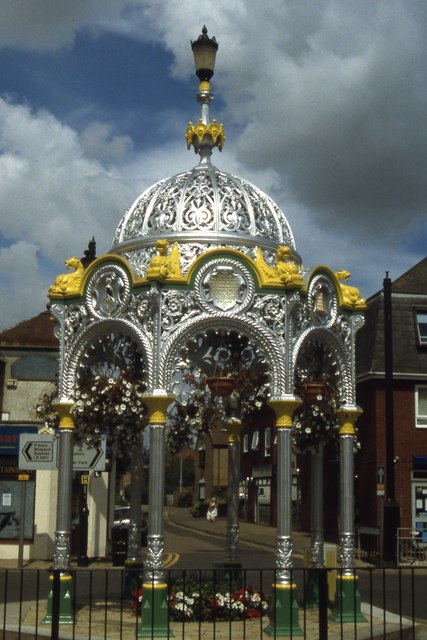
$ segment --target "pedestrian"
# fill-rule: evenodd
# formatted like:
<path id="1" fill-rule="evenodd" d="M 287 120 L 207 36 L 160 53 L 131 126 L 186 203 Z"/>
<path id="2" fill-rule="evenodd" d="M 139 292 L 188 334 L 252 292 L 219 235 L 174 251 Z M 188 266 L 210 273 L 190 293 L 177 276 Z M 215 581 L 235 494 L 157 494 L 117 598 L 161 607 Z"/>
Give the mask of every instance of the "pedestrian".
<path id="1" fill-rule="evenodd" d="M 216 521 L 217 513 L 218 513 L 217 506 L 217 502 L 215 498 L 211 498 L 208 504 L 207 516 L 207 520 L 213 523 Z"/>

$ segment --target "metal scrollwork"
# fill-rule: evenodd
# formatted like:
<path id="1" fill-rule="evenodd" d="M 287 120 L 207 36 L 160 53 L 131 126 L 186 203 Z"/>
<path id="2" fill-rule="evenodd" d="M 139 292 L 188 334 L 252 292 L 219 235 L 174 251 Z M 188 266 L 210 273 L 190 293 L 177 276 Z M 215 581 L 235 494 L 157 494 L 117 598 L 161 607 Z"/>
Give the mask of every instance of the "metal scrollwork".
<path id="1" fill-rule="evenodd" d="M 90 313 L 97 318 L 102 319 L 115 317 L 124 313 L 130 299 L 130 284 L 128 276 L 124 268 L 118 265 L 105 265 L 96 271 L 91 277 L 87 287 L 86 298 L 87 307 Z"/>
<path id="2" fill-rule="evenodd" d="M 147 553 L 145 563 L 145 567 L 150 581 L 157 578 L 162 579 L 163 574 L 162 570 L 163 566 L 164 544 L 164 540 L 163 536 L 157 535 L 148 535 L 147 540 Z"/>
<path id="3" fill-rule="evenodd" d="M 287 318 L 286 301 L 275 296 L 270 295 L 268 296 L 257 296 L 253 309 L 264 321 L 269 328 L 278 336 L 283 336 L 285 332 L 287 324 Z"/>
<path id="4" fill-rule="evenodd" d="M 311 545 L 311 563 L 318 567 L 324 566 L 324 544 L 323 537 L 319 535 L 315 536 L 312 536 Z"/>
<path id="5" fill-rule="evenodd" d="M 277 569 L 287 569 L 292 567 L 292 553 L 293 549 L 291 536 L 277 536 L 277 544 L 276 565 Z"/>
<path id="6" fill-rule="evenodd" d="M 70 545 L 71 535 L 69 531 L 55 531 L 55 541 L 54 564 L 54 568 L 60 570 L 67 570 L 69 566 L 70 556 Z"/>
<path id="7" fill-rule="evenodd" d="M 65 323 L 65 336 L 67 343 L 71 343 L 74 338 L 83 328 L 87 326 L 88 322 L 88 318 L 86 308 L 82 305 L 73 305 L 67 308 L 67 315 Z"/>
<path id="8" fill-rule="evenodd" d="M 252 184 L 242 179 L 220 171 L 211 165 L 207 165 L 171 177 L 158 183 L 143 193 L 120 222 L 113 240 L 113 250 L 117 254 L 121 244 L 125 245 L 133 239 L 173 232 L 181 233 L 198 231 L 206 234 L 219 233 L 258 237 L 271 238 L 294 249 L 295 243 L 289 224 L 284 214 L 268 196 Z"/>
<path id="9" fill-rule="evenodd" d="M 188 318 L 198 312 L 194 311 L 194 298 L 192 293 L 184 293 L 172 291 L 167 291 L 163 293 L 162 308 L 162 329 L 165 331 L 169 331 L 181 322 L 184 317 Z"/>
<path id="10" fill-rule="evenodd" d="M 354 553 L 355 535 L 352 533 L 345 533 L 340 535 L 340 565 L 342 569 L 350 568 L 354 568 Z"/>
<path id="11" fill-rule="evenodd" d="M 227 560 L 234 560 L 238 558 L 238 549 L 239 545 L 240 529 L 238 524 L 234 524 L 227 527 L 227 547 L 228 553 Z"/>

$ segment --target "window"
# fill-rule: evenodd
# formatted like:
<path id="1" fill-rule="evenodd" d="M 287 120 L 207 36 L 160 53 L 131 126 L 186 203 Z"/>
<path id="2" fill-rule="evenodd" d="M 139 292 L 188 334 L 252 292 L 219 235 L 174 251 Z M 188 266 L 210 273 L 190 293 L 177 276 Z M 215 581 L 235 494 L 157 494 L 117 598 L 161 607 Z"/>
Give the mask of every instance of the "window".
<path id="1" fill-rule="evenodd" d="M 259 440 L 259 431 L 254 431 L 253 433 L 252 440 L 251 449 L 254 450 L 258 448 Z"/>
<path id="2" fill-rule="evenodd" d="M 248 442 L 249 438 L 247 433 L 246 432 L 243 436 L 243 451 L 244 453 L 248 452 L 249 447 Z"/>
<path id="3" fill-rule="evenodd" d="M 418 336 L 418 341 L 419 345 L 423 345 L 427 346 L 427 310 L 423 311 L 416 311 L 416 317 Z"/>
<path id="4" fill-rule="evenodd" d="M 272 428 L 268 427 L 264 429 L 264 455 L 266 456 L 270 456 L 271 440 L 271 429 Z"/>
<path id="5" fill-rule="evenodd" d="M 427 428 L 427 386 L 417 386 L 415 393 L 416 427 L 423 428 Z"/>
<path id="6" fill-rule="evenodd" d="M 204 469 L 205 468 L 206 452 L 204 448 L 202 447 L 201 446 L 198 450 L 198 466 L 200 469 Z"/>

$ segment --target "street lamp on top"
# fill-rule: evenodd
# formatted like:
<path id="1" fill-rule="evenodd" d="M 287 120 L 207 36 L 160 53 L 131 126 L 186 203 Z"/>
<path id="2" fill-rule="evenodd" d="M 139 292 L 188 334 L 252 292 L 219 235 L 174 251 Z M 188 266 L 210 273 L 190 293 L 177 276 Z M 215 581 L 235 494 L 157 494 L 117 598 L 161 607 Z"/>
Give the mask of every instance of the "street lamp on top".
<path id="1" fill-rule="evenodd" d="M 197 40 L 191 42 L 194 59 L 196 74 L 201 83 L 206 82 L 208 83 L 214 74 L 215 59 L 218 48 L 218 44 L 215 37 L 209 38 L 207 34 L 207 30 L 206 26 L 203 26 L 202 33 Z"/>

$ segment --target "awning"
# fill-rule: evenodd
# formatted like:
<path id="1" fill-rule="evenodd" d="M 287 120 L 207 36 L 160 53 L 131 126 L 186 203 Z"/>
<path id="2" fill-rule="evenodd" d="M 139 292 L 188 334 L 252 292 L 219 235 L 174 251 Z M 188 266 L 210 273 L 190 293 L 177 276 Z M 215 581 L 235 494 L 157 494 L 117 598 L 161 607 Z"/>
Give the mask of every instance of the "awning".
<path id="1" fill-rule="evenodd" d="M 12 425 L 8 424 L 4 426 L 0 423 L 0 455 L 19 455 L 19 439 L 21 433 L 37 433 L 38 429 L 37 425 Z"/>

